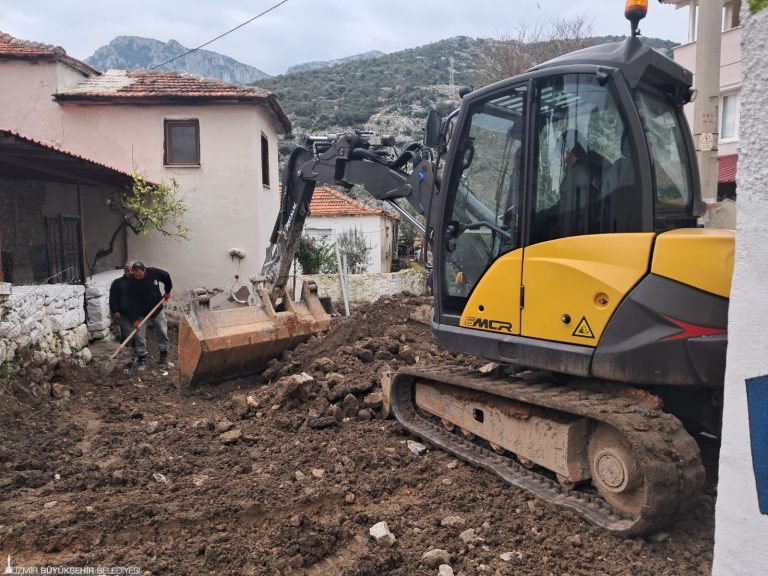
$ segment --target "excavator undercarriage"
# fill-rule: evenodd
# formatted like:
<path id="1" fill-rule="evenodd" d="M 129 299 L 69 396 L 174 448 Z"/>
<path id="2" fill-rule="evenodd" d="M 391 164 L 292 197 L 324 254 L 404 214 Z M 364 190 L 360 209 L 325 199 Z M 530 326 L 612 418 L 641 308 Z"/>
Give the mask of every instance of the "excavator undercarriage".
<path id="1" fill-rule="evenodd" d="M 475 466 L 489 470 L 511 484 L 527 490 L 549 502 L 572 510 L 596 524 L 620 535 L 642 534 L 661 528 L 693 502 L 703 487 L 705 477 L 698 446 L 677 418 L 662 411 L 650 398 L 641 403 L 630 388 L 625 394 L 592 391 L 588 380 L 576 380 L 568 384 L 555 384 L 532 377 L 536 373 L 526 372 L 510 377 L 436 367 L 431 369 L 406 368 L 394 374 L 391 387 L 391 404 L 394 415 L 411 433 Z"/>

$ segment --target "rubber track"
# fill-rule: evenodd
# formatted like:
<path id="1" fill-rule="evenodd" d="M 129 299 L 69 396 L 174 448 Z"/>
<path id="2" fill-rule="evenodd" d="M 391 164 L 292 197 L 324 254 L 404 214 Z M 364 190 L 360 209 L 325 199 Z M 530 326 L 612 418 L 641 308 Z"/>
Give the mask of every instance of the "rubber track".
<path id="1" fill-rule="evenodd" d="M 493 472 L 509 483 L 529 491 L 545 501 L 574 511 L 590 521 L 619 535 L 629 536 L 653 532 L 667 525 L 701 493 L 705 478 L 697 444 L 674 416 L 646 406 L 626 397 L 585 390 L 580 382 L 580 387 L 530 382 L 508 377 L 486 376 L 453 367 L 403 368 L 395 374 L 392 383 L 392 410 L 398 421 L 410 432 L 469 463 Z M 566 491 L 559 483 L 516 462 L 446 430 L 417 411 L 414 394 L 417 381 L 441 383 L 482 392 L 549 409 L 585 417 L 612 426 L 621 432 L 633 448 L 644 475 L 648 496 L 647 505 L 637 517 L 629 517 L 609 504 L 598 495 L 576 490 Z"/>

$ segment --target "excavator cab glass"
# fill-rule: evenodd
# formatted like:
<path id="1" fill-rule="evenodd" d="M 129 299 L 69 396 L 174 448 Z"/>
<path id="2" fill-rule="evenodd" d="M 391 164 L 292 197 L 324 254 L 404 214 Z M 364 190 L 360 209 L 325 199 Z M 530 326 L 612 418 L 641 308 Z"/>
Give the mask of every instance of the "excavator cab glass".
<path id="1" fill-rule="evenodd" d="M 457 183 L 448 220 L 456 225 L 448 232 L 444 270 L 446 295 L 450 299 L 463 300 L 489 265 L 502 254 L 520 246 L 519 209 L 522 192 L 524 168 L 524 141 L 527 100 L 527 86 L 522 85 L 474 105 L 456 144 L 457 171 L 453 179 Z"/>

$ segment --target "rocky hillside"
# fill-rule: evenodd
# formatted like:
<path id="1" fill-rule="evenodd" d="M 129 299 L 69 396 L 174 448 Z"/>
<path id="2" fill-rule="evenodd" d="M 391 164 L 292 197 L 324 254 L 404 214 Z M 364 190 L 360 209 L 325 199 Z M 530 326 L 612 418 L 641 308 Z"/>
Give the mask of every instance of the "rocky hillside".
<path id="1" fill-rule="evenodd" d="M 112 68 L 123 69 L 149 69 L 189 50 L 174 39 L 164 43 L 157 40 L 132 36 L 119 36 L 111 41 L 108 45 L 100 47 L 93 55 L 86 59 L 87 63 L 102 71 Z M 199 50 L 173 62 L 164 69 L 185 71 L 200 76 L 235 83 L 249 83 L 269 77 L 269 75 L 255 67 L 241 63 L 234 59 L 212 51 Z"/>
<path id="2" fill-rule="evenodd" d="M 483 54 L 495 40 L 473 38 L 460 36 L 370 59 L 352 61 L 331 66 L 289 73 L 254 82 L 259 86 L 275 92 L 292 121 L 297 133 L 332 133 L 352 127 L 392 134 L 403 140 L 420 137 L 427 111 L 432 106 L 446 113 L 459 103 L 458 91 L 461 86 L 482 84 L 480 69 Z M 653 38 L 642 38 L 645 42 L 668 56 L 676 44 L 670 41 Z M 620 40 L 622 36 L 588 38 L 588 45 Z M 290 140 L 282 146 L 287 150 L 293 146 Z"/>
<path id="3" fill-rule="evenodd" d="M 286 70 L 286 74 L 308 71 L 337 65 L 355 61 L 368 60 L 378 58 L 386 54 L 375 49 L 367 52 L 334 60 L 326 61 L 313 61 L 291 66 Z"/>

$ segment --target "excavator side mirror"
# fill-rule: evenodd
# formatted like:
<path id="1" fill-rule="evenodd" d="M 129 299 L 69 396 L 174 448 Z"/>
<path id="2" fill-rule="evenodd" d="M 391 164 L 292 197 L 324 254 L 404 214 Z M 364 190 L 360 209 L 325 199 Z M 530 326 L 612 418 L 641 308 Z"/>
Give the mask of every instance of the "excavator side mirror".
<path id="1" fill-rule="evenodd" d="M 424 143 L 427 147 L 436 148 L 440 143 L 440 131 L 443 119 L 443 116 L 436 109 L 430 109 L 427 119 L 424 138 Z"/>

